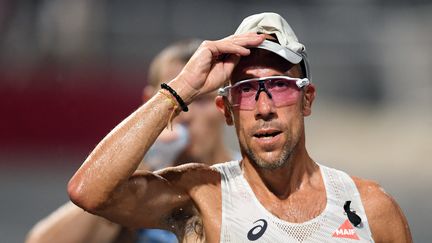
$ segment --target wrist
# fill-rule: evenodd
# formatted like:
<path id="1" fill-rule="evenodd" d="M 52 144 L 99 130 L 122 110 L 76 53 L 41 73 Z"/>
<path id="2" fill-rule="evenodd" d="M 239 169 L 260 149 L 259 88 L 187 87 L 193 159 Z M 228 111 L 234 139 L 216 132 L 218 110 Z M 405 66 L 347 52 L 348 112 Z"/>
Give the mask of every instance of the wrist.
<path id="1" fill-rule="evenodd" d="M 186 82 L 184 78 L 178 76 L 172 80 L 168 83 L 167 83 L 179 96 L 184 102 L 187 105 L 191 103 L 195 97 L 199 94 L 198 90 L 190 86 L 187 81 Z"/>
<path id="2" fill-rule="evenodd" d="M 166 83 L 162 83 L 161 85 L 161 89 L 159 92 L 163 93 L 161 94 L 166 94 L 162 92 L 164 91 L 164 90 L 170 94 L 169 96 L 166 96 L 171 99 L 172 103 L 176 106 L 178 104 L 183 112 L 187 112 L 188 110 L 188 108 L 186 104 L 181 97 L 177 93 L 174 89 L 167 84 Z"/>

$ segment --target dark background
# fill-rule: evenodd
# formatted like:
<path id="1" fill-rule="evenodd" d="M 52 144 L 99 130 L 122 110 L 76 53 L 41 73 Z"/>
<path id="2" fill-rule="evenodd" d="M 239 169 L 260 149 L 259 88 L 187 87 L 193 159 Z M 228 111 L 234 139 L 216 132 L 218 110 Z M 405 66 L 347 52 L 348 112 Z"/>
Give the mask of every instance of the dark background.
<path id="1" fill-rule="evenodd" d="M 432 4 L 428 1 L 353 0 L 262 1 L 219 1 L 65 0 L 0 0 L 0 238 L 0 242 L 22 242 L 31 226 L 66 201 L 66 182 L 99 140 L 126 116 L 141 104 L 142 87 L 146 84 L 147 67 L 150 61 L 164 46 L 183 38 L 217 39 L 232 34 L 242 19 L 250 14 L 268 11 L 280 13 L 292 25 L 300 40 L 306 45 L 318 94 L 313 114 L 307 121 L 308 149 L 317 162 L 343 169 L 352 174 L 376 180 L 399 202 L 409 221 L 415 242 L 429 242 L 432 237 L 429 218 L 432 214 L 430 164 L 432 125 Z M 233 148 L 237 145 L 231 129 L 227 127 L 226 140 Z"/>

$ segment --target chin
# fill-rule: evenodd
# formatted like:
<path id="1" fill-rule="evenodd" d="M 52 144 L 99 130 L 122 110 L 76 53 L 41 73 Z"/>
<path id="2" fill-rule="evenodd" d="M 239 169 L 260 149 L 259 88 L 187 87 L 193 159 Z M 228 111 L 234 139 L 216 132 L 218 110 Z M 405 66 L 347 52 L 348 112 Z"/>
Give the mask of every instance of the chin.
<path id="1" fill-rule="evenodd" d="M 246 152 L 251 161 L 257 166 L 262 169 L 273 170 L 286 166 L 289 163 L 291 155 L 291 151 L 289 151 L 283 150 L 281 154 L 278 156 L 268 156 L 268 158 L 265 158 L 257 154 L 250 150 L 247 150 Z"/>

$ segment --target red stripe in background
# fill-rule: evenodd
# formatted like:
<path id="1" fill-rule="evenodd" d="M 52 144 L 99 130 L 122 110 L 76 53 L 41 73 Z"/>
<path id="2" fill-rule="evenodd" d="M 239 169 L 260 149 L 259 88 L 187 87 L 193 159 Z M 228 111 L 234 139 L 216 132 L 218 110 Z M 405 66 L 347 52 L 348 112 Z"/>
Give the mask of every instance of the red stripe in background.
<path id="1" fill-rule="evenodd" d="M 110 71 L 99 70 L 85 71 L 59 75 L 59 70 L 46 68 L 45 69 L 23 74 L 17 71 L 11 72 L 0 71 L 0 142 L 1 150 L 13 150 L 18 151 L 22 150 L 47 149 L 60 146 L 65 149 L 90 151 L 101 138 L 106 134 L 117 124 L 141 104 L 142 89 L 145 75 L 124 75 Z M 125 84 L 127 78 L 129 82 Z"/>

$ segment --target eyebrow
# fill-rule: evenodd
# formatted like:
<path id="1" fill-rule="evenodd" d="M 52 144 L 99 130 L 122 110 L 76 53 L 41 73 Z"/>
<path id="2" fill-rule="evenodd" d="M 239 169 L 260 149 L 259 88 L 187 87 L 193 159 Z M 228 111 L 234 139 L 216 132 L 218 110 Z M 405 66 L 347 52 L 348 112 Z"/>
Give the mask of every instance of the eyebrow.
<path id="1" fill-rule="evenodd" d="M 260 78 L 254 75 L 246 74 L 246 75 L 241 78 L 243 79 L 237 80 L 234 82 L 236 83 L 243 80 L 251 79 L 256 78 Z M 275 75 L 264 76 L 267 77 L 282 76 L 284 76 L 291 77 L 291 76 L 284 74 L 273 74 Z"/>

